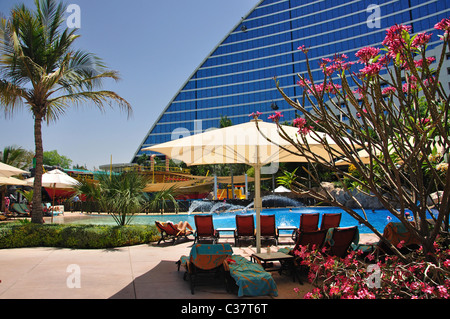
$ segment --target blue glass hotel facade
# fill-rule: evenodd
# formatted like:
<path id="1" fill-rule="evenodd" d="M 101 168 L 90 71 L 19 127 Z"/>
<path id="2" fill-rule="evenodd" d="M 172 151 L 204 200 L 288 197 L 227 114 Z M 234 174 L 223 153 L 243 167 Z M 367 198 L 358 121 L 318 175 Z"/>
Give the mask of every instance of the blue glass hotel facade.
<path id="1" fill-rule="evenodd" d="M 384 1 L 370 0 L 348 0 L 344 1 L 328 0 L 262 0 L 247 15 L 243 17 L 201 63 L 167 105 L 139 146 L 132 159 L 132 163 L 144 152 L 140 149 L 191 134 L 199 133 L 213 127 L 218 127 L 221 117 L 226 116 L 234 125 L 249 121 L 249 113 L 260 111 L 264 120 L 276 109 L 284 114 L 283 120 L 290 121 L 296 117 L 294 110 L 287 104 L 276 89 L 273 77 L 276 76 L 281 86 L 291 98 L 301 98 L 302 90 L 296 83 L 298 79 L 297 74 L 306 72 L 305 55 L 296 49 L 302 44 L 310 49 L 308 54 L 315 81 L 324 79 L 318 63 L 321 58 L 331 57 L 336 53 L 348 55 L 352 61 L 356 60 L 355 53 L 360 49 L 367 46 L 380 46 L 386 34 L 386 29 L 395 24 L 412 25 L 412 33 L 425 32 L 434 33 L 429 48 L 436 48 L 437 56 L 440 43 L 434 25 L 442 19 L 450 16 L 450 0 L 388 0 Z M 441 81 L 448 90 L 450 68 L 445 67 L 441 74 Z"/>

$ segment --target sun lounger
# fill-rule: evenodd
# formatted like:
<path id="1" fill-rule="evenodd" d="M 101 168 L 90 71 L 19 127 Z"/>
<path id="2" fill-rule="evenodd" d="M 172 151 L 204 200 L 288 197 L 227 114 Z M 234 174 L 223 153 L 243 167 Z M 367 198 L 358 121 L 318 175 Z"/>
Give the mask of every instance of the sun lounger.
<path id="1" fill-rule="evenodd" d="M 231 256 L 233 252 L 231 246 L 228 244 L 195 244 L 192 248 L 189 256 L 182 256 L 177 263 L 179 272 L 181 266 L 185 267 L 186 271 L 184 275 L 185 280 L 189 279 L 191 288 L 191 293 L 194 294 L 194 289 L 198 281 L 199 275 L 204 274 L 214 275 L 223 279 L 224 285 L 226 286 L 224 271 L 224 261 Z"/>
<path id="2" fill-rule="evenodd" d="M 274 240 L 276 246 L 278 243 L 278 236 L 279 236 L 277 228 L 276 229 L 275 215 L 260 215 L 261 238 L 265 240 Z"/>
<path id="3" fill-rule="evenodd" d="M 160 232 L 161 233 L 161 237 L 157 244 L 158 245 L 159 245 L 161 241 L 172 240 L 173 242 L 174 245 L 178 238 L 183 238 L 187 239 L 188 234 L 189 235 L 193 233 L 189 230 L 186 229 L 186 230 L 182 232 L 178 230 L 176 226 L 171 223 L 163 223 L 155 220 L 155 224 L 157 228 Z"/>
<path id="4" fill-rule="evenodd" d="M 233 290 L 231 283 L 235 283 L 234 287 L 237 287 L 237 293 L 239 297 L 246 296 L 266 296 L 264 295 L 278 296 L 278 292 L 276 284 L 271 274 L 264 270 L 264 268 L 258 263 L 254 263 L 239 255 L 233 255 L 225 261 L 229 270 L 228 275 L 233 278 L 229 280 L 229 290 Z"/>
<path id="5" fill-rule="evenodd" d="M 24 216 L 28 216 L 31 214 L 26 206 L 24 207 L 25 204 L 14 203 L 13 205 L 12 203 L 12 209 L 19 215 Z"/>
<path id="6" fill-rule="evenodd" d="M 202 240 L 212 240 L 212 241 L 214 245 L 217 241 L 219 236 L 219 232 L 216 231 L 213 225 L 213 220 L 212 215 L 195 215 L 194 217 L 196 229 L 195 234 L 194 233 L 195 238 L 194 243 L 199 241 Z"/>
<path id="7" fill-rule="evenodd" d="M 301 250 L 302 248 L 306 246 L 310 249 L 320 249 L 324 245 L 327 232 L 326 230 L 317 230 L 319 231 L 300 232 L 297 238 L 296 243 L 293 249 L 285 248 L 281 248 L 277 251 L 282 252 L 287 254 L 296 255 L 296 252 Z"/>
<path id="8" fill-rule="evenodd" d="M 401 253 L 408 253 L 419 248 L 420 246 L 420 241 L 414 237 L 404 225 L 400 222 L 389 222 L 385 227 L 383 231 L 383 237 L 387 239 L 391 243 L 398 248 L 400 243 L 402 244 L 399 249 Z M 354 251 L 359 249 L 366 253 L 371 253 L 375 252 L 377 256 L 384 255 L 392 255 L 393 253 L 387 244 L 380 240 L 380 241 L 371 245 L 354 245 Z"/>
<path id="9" fill-rule="evenodd" d="M 336 256 L 342 258 L 346 256 L 348 252 L 352 249 L 352 244 L 357 245 L 359 241 L 359 231 L 357 225 L 352 227 L 346 227 L 328 228 L 325 240 L 325 245 L 328 249 L 327 254 L 331 256 Z"/>
<path id="10" fill-rule="evenodd" d="M 250 239 L 253 244 L 256 240 L 255 229 L 253 215 L 236 215 L 236 229 L 234 234 L 235 242 L 235 246 L 239 245 L 240 247 L 241 240 L 246 240 Z"/>
<path id="11" fill-rule="evenodd" d="M 298 235 L 299 233 L 304 231 L 309 232 L 317 231 L 318 230 L 318 226 L 320 215 L 320 213 L 302 213 L 300 216 L 300 221 L 299 228 L 298 230 L 293 232 L 292 236 L 293 242 L 297 242 Z"/>
<path id="12" fill-rule="evenodd" d="M 320 214 L 318 213 L 306 213 L 300 215 L 300 220 L 299 231 L 307 231 L 309 232 L 318 230 L 318 225 Z"/>
<path id="13" fill-rule="evenodd" d="M 322 219 L 320 229 L 322 230 L 326 230 L 330 228 L 332 228 L 339 227 L 342 214 L 340 213 L 326 213 L 322 215 Z"/>

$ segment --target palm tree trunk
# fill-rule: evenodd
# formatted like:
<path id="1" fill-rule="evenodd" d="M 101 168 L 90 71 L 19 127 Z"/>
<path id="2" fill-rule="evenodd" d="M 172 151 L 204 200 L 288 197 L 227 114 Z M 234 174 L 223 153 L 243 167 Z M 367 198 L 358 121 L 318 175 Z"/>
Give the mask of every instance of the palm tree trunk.
<path id="1" fill-rule="evenodd" d="M 42 133 L 41 126 L 42 122 L 42 118 L 35 114 L 34 132 L 35 138 L 35 149 L 36 165 L 35 170 L 33 200 L 32 204 L 31 219 L 32 223 L 43 223 L 42 200 L 42 185 L 43 163 L 43 152 Z"/>

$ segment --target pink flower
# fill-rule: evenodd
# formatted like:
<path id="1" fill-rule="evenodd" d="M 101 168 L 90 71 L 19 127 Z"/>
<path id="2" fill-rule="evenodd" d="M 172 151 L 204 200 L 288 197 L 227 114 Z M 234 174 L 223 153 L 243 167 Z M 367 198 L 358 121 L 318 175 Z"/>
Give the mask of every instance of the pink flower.
<path id="1" fill-rule="evenodd" d="M 379 54 L 380 50 L 380 49 L 372 47 L 366 47 L 361 49 L 355 54 L 357 58 L 358 57 L 360 62 L 363 63 L 367 64 L 371 61 L 370 60 L 374 58 Z"/>
<path id="2" fill-rule="evenodd" d="M 420 118 L 420 123 L 424 125 L 427 125 L 431 120 L 428 118 L 422 118 L 421 120 Z"/>
<path id="3" fill-rule="evenodd" d="M 306 54 L 309 50 L 309 48 L 306 48 L 305 45 L 302 45 L 298 47 L 297 50 L 301 50 L 302 52 Z"/>
<path id="4" fill-rule="evenodd" d="M 303 118 L 295 118 L 293 121 L 293 125 L 297 127 L 301 127 L 305 125 L 306 124 L 306 120 Z"/>
<path id="5" fill-rule="evenodd" d="M 417 85 L 414 83 L 410 83 L 412 84 L 405 83 L 404 85 L 403 83 L 402 90 L 405 93 L 409 92 L 408 91 L 409 88 L 411 92 L 417 90 Z"/>
<path id="6" fill-rule="evenodd" d="M 416 47 L 423 46 L 427 44 L 431 38 L 431 34 L 426 34 L 424 31 L 423 33 L 419 33 L 414 39 L 412 43 L 412 46 Z"/>
<path id="7" fill-rule="evenodd" d="M 450 29 L 450 19 L 446 18 L 444 18 L 438 23 L 433 27 L 438 30 L 442 30 L 448 32 Z"/>
<path id="8" fill-rule="evenodd" d="M 258 111 L 257 110 L 256 115 L 254 112 L 250 114 L 249 113 L 249 117 L 253 117 L 255 119 L 259 118 L 260 115 L 262 115 L 262 113 Z"/>
<path id="9" fill-rule="evenodd" d="M 329 292 L 331 296 L 334 295 L 338 295 L 340 291 L 339 288 L 339 287 L 334 286 L 332 287 L 331 287 Z"/>
<path id="10" fill-rule="evenodd" d="M 423 59 L 419 59 L 421 60 L 414 61 L 415 66 L 418 68 L 422 68 L 423 66 Z M 430 57 L 426 58 L 426 62 L 428 66 L 429 65 L 435 61 L 436 59 L 433 57 Z"/>
<path id="11" fill-rule="evenodd" d="M 393 95 L 396 91 L 397 90 L 393 87 L 387 87 L 383 89 L 382 92 L 383 95 Z"/>
<path id="12" fill-rule="evenodd" d="M 396 58 L 397 54 L 402 52 L 404 48 L 406 43 L 403 37 L 403 33 L 405 32 L 409 33 L 411 26 L 406 26 L 396 24 L 390 28 L 386 30 L 386 36 L 382 43 L 382 44 L 388 48 L 389 54 L 392 58 Z"/>
<path id="13" fill-rule="evenodd" d="M 379 63 L 375 63 L 367 65 L 366 66 L 365 68 L 360 70 L 361 74 L 365 76 L 373 76 L 379 73 L 382 67 L 383 66 Z"/>
<path id="14" fill-rule="evenodd" d="M 441 298 L 443 298 L 448 299 L 450 296 L 448 292 L 446 287 L 441 285 L 437 287 Z"/>
<path id="15" fill-rule="evenodd" d="M 444 266 L 448 268 L 450 268 L 450 259 L 446 259 L 448 260 L 444 261 Z"/>
<path id="16" fill-rule="evenodd" d="M 283 114 L 280 112 L 275 112 L 275 114 L 269 116 L 268 119 L 270 119 L 274 122 L 278 122 L 281 117 L 283 117 Z"/>
<path id="17" fill-rule="evenodd" d="M 297 83 L 298 85 L 302 87 L 306 87 L 310 85 L 312 83 L 307 79 L 300 79 Z"/>
<path id="18" fill-rule="evenodd" d="M 433 294 L 434 290 L 434 287 L 431 286 L 427 284 L 422 288 L 422 292 L 424 292 L 428 294 Z"/>
<path id="19" fill-rule="evenodd" d="M 308 134 L 313 128 L 311 126 L 307 126 L 307 121 L 303 118 L 295 118 L 293 121 L 293 125 L 299 128 L 299 129 L 298 133 L 304 135 Z"/>

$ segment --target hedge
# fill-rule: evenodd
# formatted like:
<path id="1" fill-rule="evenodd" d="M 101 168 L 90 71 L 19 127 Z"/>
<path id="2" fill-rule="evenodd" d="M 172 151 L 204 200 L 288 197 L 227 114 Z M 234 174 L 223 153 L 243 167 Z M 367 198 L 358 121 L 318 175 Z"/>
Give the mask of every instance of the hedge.
<path id="1" fill-rule="evenodd" d="M 65 248 L 88 249 L 97 249 L 127 246 L 147 243 L 158 240 L 159 234 L 155 226 L 151 225 L 135 225 L 121 226 L 99 225 L 48 224 L 35 224 L 29 223 L 23 224 L 7 223 L 0 226 L 0 249 L 11 248 L 34 247 L 54 247 Z"/>

